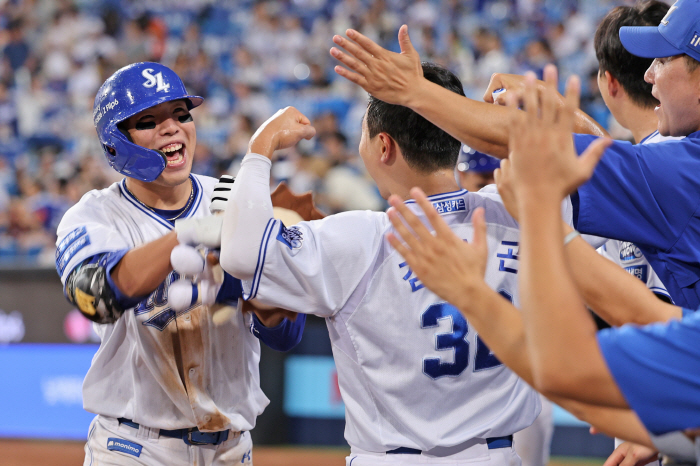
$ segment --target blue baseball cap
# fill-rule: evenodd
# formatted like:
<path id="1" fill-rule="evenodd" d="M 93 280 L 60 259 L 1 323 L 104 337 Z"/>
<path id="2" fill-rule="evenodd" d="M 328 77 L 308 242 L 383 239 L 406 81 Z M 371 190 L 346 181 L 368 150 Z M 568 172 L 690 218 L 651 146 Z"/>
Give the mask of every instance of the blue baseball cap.
<path id="1" fill-rule="evenodd" d="M 626 26 L 621 28 L 619 33 L 621 41 L 626 50 L 634 55 L 645 58 L 656 58 L 667 57 L 682 54 L 687 54 L 700 62 L 700 0 L 678 0 L 670 8 L 658 27 L 648 26 Z"/>
<path id="2" fill-rule="evenodd" d="M 471 171 L 480 173 L 491 172 L 500 167 L 500 160 L 486 154 L 477 151 L 466 145 L 462 145 L 459 156 L 457 165 L 457 169 L 462 172 Z"/>

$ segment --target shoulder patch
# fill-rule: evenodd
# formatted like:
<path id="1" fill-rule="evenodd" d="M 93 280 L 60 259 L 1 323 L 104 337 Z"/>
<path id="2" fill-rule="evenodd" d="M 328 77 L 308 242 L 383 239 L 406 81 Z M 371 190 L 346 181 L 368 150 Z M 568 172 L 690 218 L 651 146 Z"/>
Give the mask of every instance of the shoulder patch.
<path id="1" fill-rule="evenodd" d="M 136 457 L 140 457 L 143 446 L 120 438 L 108 438 L 107 449 L 111 451 L 118 451 L 124 453 L 129 454 Z"/>
<path id="2" fill-rule="evenodd" d="M 291 249 L 298 249 L 302 247 L 303 235 L 299 227 L 295 226 L 288 228 L 280 221 L 280 228 L 279 232 L 277 236 L 277 240 L 284 244 Z"/>

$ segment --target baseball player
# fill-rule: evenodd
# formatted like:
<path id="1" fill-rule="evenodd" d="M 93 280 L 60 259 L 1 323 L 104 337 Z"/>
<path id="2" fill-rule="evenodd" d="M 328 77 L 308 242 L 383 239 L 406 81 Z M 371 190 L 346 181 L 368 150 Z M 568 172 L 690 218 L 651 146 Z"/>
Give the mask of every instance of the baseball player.
<path id="1" fill-rule="evenodd" d="M 58 228 L 56 264 L 67 298 L 93 322 L 102 341 L 83 383 L 84 409 L 97 414 L 90 426 L 84 464 L 207 465 L 252 464 L 252 443 L 248 431 L 254 427 L 256 418 L 269 402 L 260 388 L 258 366 L 260 351 L 258 338 L 277 348 L 288 349 L 300 339 L 305 319 L 292 322 L 277 315 L 266 315 L 267 329 L 255 315 L 238 312 L 217 326 L 212 321 L 213 307 L 203 305 L 198 295 L 178 312 L 168 302 L 169 286 L 179 277 L 170 264 L 171 253 L 179 244 L 202 245 L 213 249 L 219 246 L 221 217 L 211 215 L 208 208 L 217 179 L 190 174 L 196 143 L 195 126 L 190 111 L 204 100 L 187 93 L 181 79 L 171 69 L 156 63 L 135 63 L 117 71 L 103 83 L 95 99 L 93 118 L 108 163 L 127 178 L 102 190 L 89 192 L 65 214 Z M 240 281 L 226 274 L 216 296 L 216 302 L 236 305 L 241 291 Z"/>
<path id="2" fill-rule="evenodd" d="M 476 192 L 488 185 L 494 183 L 493 172 L 499 167 L 500 163 L 498 159 L 474 150 L 466 145 L 462 145 L 457 164 L 458 181 L 461 187 L 469 191 Z"/>
<path id="3" fill-rule="evenodd" d="M 645 79 L 653 85 L 653 94 L 661 102 L 656 111 L 659 133 L 664 136 L 688 136 L 682 140 L 639 145 L 616 141 L 608 151 L 591 180 L 572 195 L 575 226 L 584 233 L 633 242 L 637 245 L 658 274 L 675 303 L 693 309 L 700 305 L 700 251 L 690 237 L 697 224 L 697 178 L 688 175 L 699 171 L 700 149 L 696 141 L 700 135 L 700 119 L 693 90 L 700 87 L 700 52 L 682 36 L 682 32 L 692 38 L 696 19 L 700 14 L 700 4 L 695 0 L 680 0 L 673 5 L 655 33 L 656 42 L 637 42 L 647 38 L 636 33 L 637 29 L 626 27 L 619 30 L 623 45 L 636 56 L 657 57 L 646 73 Z M 407 105 L 469 146 L 499 157 L 507 156 L 509 127 L 503 123 L 513 110 L 451 95 L 421 78 L 417 65 L 421 60 L 408 39 L 407 27 L 403 26 L 398 33 L 402 54 L 389 52 L 354 30 L 348 30 L 349 40 L 336 35 L 333 40 L 348 52 L 332 49 L 331 54 L 350 68 L 336 67 L 336 72 L 361 86 L 373 95 L 395 104 Z M 574 142 L 579 154 L 596 138 L 592 135 L 574 134 Z M 575 118 L 577 132 L 588 125 L 580 111 Z M 492 100 L 490 91 L 485 99 Z"/>
<path id="4" fill-rule="evenodd" d="M 346 464 L 354 466 L 394 464 L 449 464 L 520 465 L 512 446 L 512 434 L 532 423 L 540 410 L 538 394 L 497 360 L 459 312 L 424 287 L 400 256 L 390 249 L 384 235 L 391 228 L 386 213 L 366 211 L 344 212 L 317 222 L 303 222 L 290 228 L 272 218 L 268 185 L 273 151 L 314 134 L 307 118 L 290 106 L 266 122 L 251 139 L 249 154 L 244 159 L 225 212 L 222 234 L 221 263 L 225 270 L 243 279 L 244 297 L 272 305 L 283 302 L 290 310 L 313 313 L 325 317 L 330 334 L 341 393 L 346 407 L 346 439 L 352 448 Z M 472 213 L 479 205 L 486 208 L 490 227 L 488 240 L 493 252 L 487 268 L 487 282 L 506 299 L 517 302 L 518 238 L 516 222 L 507 214 L 497 195 L 483 195 L 460 190 L 453 174 L 460 143 L 404 106 L 389 105 L 371 96 L 363 122 L 359 154 L 383 197 L 398 193 L 412 209 L 414 205 L 407 192 L 414 183 L 423 186 L 450 226 L 463 238 L 472 239 Z M 451 72 L 432 64 L 422 64 L 422 73 L 433 83 L 463 96 L 462 84 Z"/>
<path id="5" fill-rule="evenodd" d="M 483 213 L 475 214 L 476 231 L 473 243 L 468 245 L 452 232 L 422 193 L 412 191 L 434 228 L 434 234 L 395 196 L 389 201 L 399 212 L 389 215 L 404 243 L 391 236 L 390 241 L 412 266 L 425 285 L 459 307 L 493 346 L 495 354 L 547 395 L 601 407 L 596 416 L 602 429 L 645 444 L 685 457 L 696 455 L 687 436 L 672 433 L 683 431 L 694 438 L 698 431 L 687 431 L 700 424 L 699 384 L 700 348 L 696 343 L 700 320 L 697 314 L 658 300 L 637 280 L 601 258 L 580 239 L 577 232 L 562 227 L 559 203 L 566 193 L 589 177 L 606 144 L 599 141 L 577 159 L 572 147 L 565 149 L 577 97 L 577 86 L 569 86 L 566 106 L 561 111 L 554 103 L 556 75 L 551 66 L 545 73 L 549 86 L 539 106 L 533 79 L 525 94 L 526 113 L 514 112 L 511 121 L 511 162 L 503 166 L 499 186 L 500 191 L 515 191 L 516 197 L 508 196 L 519 212 L 523 235 L 520 251 L 523 261 L 521 272 L 523 318 L 511 304 L 505 303 L 482 282 L 483 264 L 487 259 Z M 587 272 L 598 277 L 601 299 L 612 313 L 641 314 L 666 323 L 647 326 L 614 328 L 595 334 L 595 326 L 577 293 L 570 270 L 588 263 Z M 632 408 L 644 424 L 644 430 L 628 408 Z M 651 386 L 645 382 L 652 378 L 657 381 Z M 620 423 L 621 416 L 629 418 L 626 422 Z M 578 255 L 578 266 L 571 262 Z"/>

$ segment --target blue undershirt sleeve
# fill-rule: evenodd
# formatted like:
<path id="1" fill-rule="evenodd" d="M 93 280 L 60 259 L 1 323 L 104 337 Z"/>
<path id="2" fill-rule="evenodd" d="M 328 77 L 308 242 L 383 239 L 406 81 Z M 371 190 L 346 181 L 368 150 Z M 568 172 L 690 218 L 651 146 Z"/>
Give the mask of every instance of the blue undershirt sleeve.
<path id="1" fill-rule="evenodd" d="M 700 344 L 700 313 L 686 313 L 684 309 L 684 318 L 642 327 L 630 325 L 602 330 L 598 334 L 598 343 L 610 371 L 630 407 L 637 413 L 647 430 L 656 435 L 697 427 L 700 416 Z"/>
<path id="2" fill-rule="evenodd" d="M 242 295 L 242 285 L 240 280 L 225 272 L 224 273 L 224 280 L 214 302 L 228 304 L 232 306 L 237 306 L 238 300 Z"/>
<path id="3" fill-rule="evenodd" d="M 270 328 L 263 325 L 259 320 L 255 314 L 253 314 L 253 323 L 251 327 L 251 332 L 264 343 L 271 348 L 278 351 L 289 351 L 300 342 L 305 324 L 306 314 L 299 313 L 294 321 L 285 318 L 278 326 Z"/>

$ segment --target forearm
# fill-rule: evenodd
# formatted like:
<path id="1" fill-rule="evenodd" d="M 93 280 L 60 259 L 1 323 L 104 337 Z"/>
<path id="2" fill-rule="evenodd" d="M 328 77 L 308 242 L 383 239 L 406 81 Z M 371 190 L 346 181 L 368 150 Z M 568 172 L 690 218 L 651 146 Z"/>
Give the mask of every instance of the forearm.
<path id="1" fill-rule="evenodd" d="M 586 304 L 611 325 L 618 326 L 628 323 L 643 325 L 683 317 L 681 308 L 661 301 L 648 289 L 642 281 L 628 273 L 616 264 L 604 258 L 580 238 L 575 238 L 565 249 L 566 255 L 574 281 Z M 564 225 L 565 234 L 574 230 L 568 225 Z"/>
<path id="2" fill-rule="evenodd" d="M 248 154 L 244 159 L 232 190 L 225 210 L 223 223 L 220 262 L 225 271 L 242 280 L 248 280 L 252 278 L 255 272 L 262 239 L 269 222 L 273 217 L 273 213 L 269 185 L 271 163 L 268 158 L 255 154 Z"/>
<path id="3" fill-rule="evenodd" d="M 460 310 L 474 327 L 481 338 L 498 359 L 529 384 L 534 385 L 531 366 L 526 343 L 522 317 L 519 310 L 499 294 L 482 282 L 477 284 L 472 292 L 463 292 L 464 302 L 457 304 Z"/>
<path id="4" fill-rule="evenodd" d="M 520 251 L 521 262 L 520 279 L 521 299 L 530 354 L 536 388 L 547 396 L 560 396 L 586 402 L 616 407 L 626 407 L 626 403 L 610 374 L 597 344 L 595 326 L 576 289 L 565 259 L 562 237 L 562 225 L 558 197 L 547 192 L 526 192 L 520 199 L 522 241 Z"/>
<path id="5" fill-rule="evenodd" d="M 474 149 L 491 155 L 498 158 L 504 158 L 508 157 L 509 113 L 516 110 L 509 107 L 478 101 L 461 96 L 427 80 L 423 79 L 416 89 L 409 98 L 407 106 L 458 140 Z M 593 119 L 581 110 L 577 110 L 574 119 L 574 132 L 580 134 L 589 134 L 601 137 L 608 135 L 606 131 Z"/>
<path id="6" fill-rule="evenodd" d="M 656 448 L 652 443 L 647 431 L 634 411 L 627 409 L 613 408 L 588 404 L 562 398 L 552 397 L 551 400 L 574 415 L 579 419 L 590 424 L 599 431 L 611 437 L 615 437 L 652 448 Z"/>
<path id="7" fill-rule="evenodd" d="M 476 150 L 501 158 L 508 157 L 508 116 L 512 109 L 471 99 L 458 95 L 446 88 L 422 78 L 421 83 L 410 96 L 407 106 L 455 138 Z"/>
<path id="8" fill-rule="evenodd" d="M 122 294 L 128 297 L 143 296 L 150 294 L 163 282 L 172 270 L 170 262 L 170 255 L 174 247 L 179 245 L 175 230 L 171 232 L 158 239 L 133 249 L 124 255 L 117 265 L 111 271 L 112 281 Z"/>

